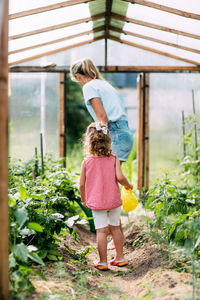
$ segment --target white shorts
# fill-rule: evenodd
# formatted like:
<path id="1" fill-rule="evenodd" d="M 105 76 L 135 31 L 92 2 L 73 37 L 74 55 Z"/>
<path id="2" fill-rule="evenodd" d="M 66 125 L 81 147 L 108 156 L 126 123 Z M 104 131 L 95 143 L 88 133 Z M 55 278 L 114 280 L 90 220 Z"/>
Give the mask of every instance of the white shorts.
<path id="1" fill-rule="evenodd" d="M 98 229 L 103 228 L 108 226 L 108 224 L 114 226 L 119 226 L 120 224 L 120 220 L 121 206 L 116 208 L 108 210 L 92 210 L 92 212 L 94 219 L 95 229 Z"/>

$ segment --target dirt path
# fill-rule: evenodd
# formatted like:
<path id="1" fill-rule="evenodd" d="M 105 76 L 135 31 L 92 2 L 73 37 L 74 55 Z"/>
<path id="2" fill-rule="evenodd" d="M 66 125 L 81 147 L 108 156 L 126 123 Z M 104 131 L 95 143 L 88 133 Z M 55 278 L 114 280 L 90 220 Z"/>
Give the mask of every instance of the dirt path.
<path id="1" fill-rule="evenodd" d="M 167 252 L 154 243 L 150 236 L 142 218 L 144 212 L 140 206 L 128 217 L 122 217 L 123 226 L 126 238 L 126 242 L 124 248 L 125 257 L 130 261 L 127 267 L 121 268 L 110 266 L 110 270 L 106 272 L 96 271 L 91 267 L 92 261 L 98 258 L 95 240 L 95 234 L 91 233 L 86 226 L 75 226 L 79 237 L 75 242 L 70 234 L 62 239 L 60 250 L 64 257 L 64 261 L 56 263 L 48 263 L 46 268 L 42 269 L 47 281 L 41 280 L 41 278 L 33 277 L 32 281 L 35 287 L 36 291 L 29 299 L 106 299 L 124 299 L 131 300 L 135 299 L 154 300 L 152 299 L 174 300 L 191 299 L 192 289 L 192 278 L 190 274 L 170 269 L 170 263 Z M 76 253 L 80 252 L 86 246 L 92 247 L 87 258 L 87 263 L 76 260 Z M 108 250 L 108 262 L 114 257 L 114 250 Z"/>

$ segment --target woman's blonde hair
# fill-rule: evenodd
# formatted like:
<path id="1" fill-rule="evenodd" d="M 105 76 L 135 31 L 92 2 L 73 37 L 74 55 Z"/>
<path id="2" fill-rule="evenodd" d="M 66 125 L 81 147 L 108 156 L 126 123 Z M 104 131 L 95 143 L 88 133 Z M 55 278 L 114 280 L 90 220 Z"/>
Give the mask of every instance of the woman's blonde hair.
<path id="1" fill-rule="evenodd" d="M 77 73 L 83 75 L 84 75 L 93 79 L 103 79 L 103 78 L 95 65 L 92 60 L 88 58 L 84 58 L 84 59 L 79 60 L 75 62 L 71 65 L 70 72 L 71 78 L 76 81 L 75 76 Z"/>
<path id="2" fill-rule="evenodd" d="M 113 155 L 113 153 L 111 147 L 111 143 L 112 143 L 110 134 L 108 129 L 106 125 L 100 122 L 95 122 L 97 123 L 91 123 L 87 128 L 86 132 L 84 136 L 84 151 L 86 155 L 103 156 L 109 156 Z"/>

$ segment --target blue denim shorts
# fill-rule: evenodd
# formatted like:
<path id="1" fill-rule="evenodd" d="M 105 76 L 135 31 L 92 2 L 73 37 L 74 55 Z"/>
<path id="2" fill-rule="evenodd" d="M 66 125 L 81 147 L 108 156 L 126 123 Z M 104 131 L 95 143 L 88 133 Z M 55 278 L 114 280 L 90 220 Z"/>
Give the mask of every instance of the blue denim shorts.
<path id="1" fill-rule="evenodd" d="M 114 122 L 110 121 L 108 122 L 108 126 L 110 133 L 112 141 L 112 149 L 113 151 L 117 156 L 120 161 L 126 161 L 132 149 L 133 143 L 133 136 L 130 130 L 128 125 L 128 121 L 124 120 L 119 120 Z"/>

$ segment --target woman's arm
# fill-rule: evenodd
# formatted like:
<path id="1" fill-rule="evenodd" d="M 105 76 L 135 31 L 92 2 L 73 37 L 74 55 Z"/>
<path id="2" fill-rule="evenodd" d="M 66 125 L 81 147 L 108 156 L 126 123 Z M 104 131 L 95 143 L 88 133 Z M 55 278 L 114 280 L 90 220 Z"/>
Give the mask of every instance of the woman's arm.
<path id="1" fill-rule="evenodd" d="M 81 166 L 81 172 L 80 177 L 79 188 L 82 202 L 85 204 L 86 204 L 85 191 L 85 182 L 86 178 L 85 174 L 85 170 L 84 161 Z"/>
<path id="2" fill-rule="evenodd" d="M 130 189 L 133 189 L 133 186 L 124 175 L 121 169 L 120 163 L 117 157 L 116 158 L 116 177 L 118 182 L 122 185 Z"/>
<path id="3" fill-rule="evenodd" d="M 96 97 L 98 98 L 92 98 L 90 101 L 90 102 L 95 113 L 98 121 L 100 122 L 100 120 L 103 124 L 107 124 L 108 122 L 107 116 L 103 106 L 100 98 Z"/>

